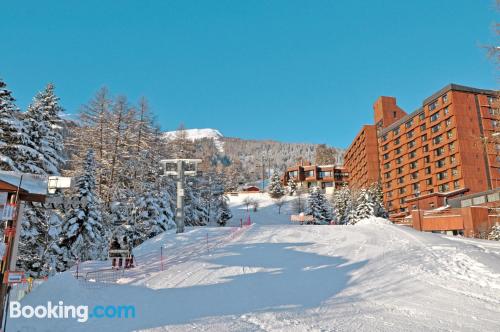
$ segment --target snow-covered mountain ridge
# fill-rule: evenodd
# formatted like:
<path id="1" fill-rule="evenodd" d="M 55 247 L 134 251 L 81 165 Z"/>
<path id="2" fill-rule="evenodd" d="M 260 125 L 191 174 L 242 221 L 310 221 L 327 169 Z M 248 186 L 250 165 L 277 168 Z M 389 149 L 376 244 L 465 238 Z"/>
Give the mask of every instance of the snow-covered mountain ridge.
<path id="1" fill-rule="evenodd" d="M 220 139 L 224 137 L 220 131 L 216 129 L 208 128 L 201 129 L 185 129 L 186 138 L 193 141 L 204 139 L 213 139 L 216 147 L 221 152 L 225 151 L 223 149 L 224 144 Z M 168 140 L 174 140 L 180 131 L 168 131 L 164 133 L 164 138 Z"/>

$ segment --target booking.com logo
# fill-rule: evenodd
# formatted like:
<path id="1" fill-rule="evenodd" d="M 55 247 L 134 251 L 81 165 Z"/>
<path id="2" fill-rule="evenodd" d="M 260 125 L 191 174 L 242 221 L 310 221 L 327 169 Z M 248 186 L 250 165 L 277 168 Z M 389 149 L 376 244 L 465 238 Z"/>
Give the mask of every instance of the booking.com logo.
<path id="1" fill-rule="evenodd" d="M 97 305 L 89 309 L 89 306 L 83 305 L 76 306 L 72 305 L 64 305 L 63 301 L 59 301 L 58 304 L 53 304 L 52 302 L 48 301 L 46 305 L 31 306 L 27 305 L 22 306 L 20 302 L 14 301 L 9 303 L 9 318 L 20 318 L 59 319 L 67 319 L 71 318 L 76 320 L 81 323 L 87 322 L 89 318 L 95 318 L 99 319 L 106 318 L 135 318 L 135 306 L 131 305 Z"/>

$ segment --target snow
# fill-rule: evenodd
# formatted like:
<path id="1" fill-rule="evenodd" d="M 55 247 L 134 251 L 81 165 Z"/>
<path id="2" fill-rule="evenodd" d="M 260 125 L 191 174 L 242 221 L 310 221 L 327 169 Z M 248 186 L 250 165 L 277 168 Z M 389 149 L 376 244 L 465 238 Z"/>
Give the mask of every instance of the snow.
<path id="1" fill-rule="evenodd" d="M 215 129 L 207 128 L 202 129 L 186 129 L 184 130 L 186 134 L 186 138 L 193 141 L 206 138 L 213 139 L 216 147 L 221 153 L 224 152 L 223 147 L 224 143 L 220 140 L 223 136 L 219 130 Z M 168 140 L 175 139 L 178 131 L 169 131 L 163 133 L 164 138 Z"/>
<path id="2" fill-rule="evenodd" d="M 34 174 L 21 173 L 8 171 L 0 171 L 0 181 L 3 181 L 17 187 L 21 183 L 21 188 L 32 194 L 47 195 L 48 185 L 47 183 L 48 177 Z M 22 175 L 22 181 L 20 180 Z"/>
<path id="3" fill-rule="evenodd" d="M 354 225 L 392 225 L 392 223 L 388 220 L 383 218 L 377 217 L 369 217 L 371 218 L 366 218 L 359 221 Z"/>
<path id="4" fill-rule="evenodd" d="M 418 232 L 410 228 L 391 224 L 378 218 L 364 219 L 356 225 L 297 225 L 289 222 L 293 197 L 285 197 L 289 202 L 278 216 L 277 208 L 266 194 L 243 194 L 229 197 L 233 217 L 228 226 L 239 226 L 240 219 L 247 220 L 249 215 L 253 223 L 251 227 L 187 227 L 185 233 L 178 234 L 168 231 L 144 243 L 134 251 L 139 265 L 120 276 L 116 285 L 76 281 L 69 272 L 58 275 L 37 288 L 21 301 L 25 306 L 63 300 L 65 304 L 106 305 L 135 305 L 137 314 L 133 319 L 91 319 L 83 324 L 71 319 L 9 319 L 8 326 L 14 331 L 227 331 L 500 331 L 500 245 L 493 242 Z M 260 210 L 246 212 L 245 197 L 252 197 L 260 201 Z M 80 267 L 83 271 L 109 266 L 110 262 L 87 262 Z M 160 247 L 164 248 L 164 270 L 161 272 Z"/>

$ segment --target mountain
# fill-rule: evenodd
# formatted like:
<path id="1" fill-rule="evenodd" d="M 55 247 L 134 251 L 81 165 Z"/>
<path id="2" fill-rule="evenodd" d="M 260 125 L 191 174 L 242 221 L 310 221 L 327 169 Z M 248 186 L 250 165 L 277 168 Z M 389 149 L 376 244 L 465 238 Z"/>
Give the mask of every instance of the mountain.
<path id="1" fill-rule="evenodd" d="M 216 129 L 204 128 L 206 129 L 185 129 L 185 133 L 187 138 L 197 143 L 197 150 L 211 151 L 205 148 L 207 143 L 214 144 L 218 152 L 217 156 L 211 156 L 213 160 L 217 160 L 227 166 L 229 165 L 237 170 L 234 174 L 238 174 L 243 177 L 245 182 L 258 180 L 262 178 L 262 162 L 264 159 L 264 171 L 265 177 L 268 177 L 273 170 L 282 171 L 287 167 L 291 166 L 300 161 L 308 161 L 315 162 L 317 155 L 317 148 L 323 145 L 318 144 L 302 143 L 288 143 L 271 140 L 254 140 L 231 137 L 224 137 L 220 131 Z M 332 163 L 339 164 L 343 163 L 344 150 L 339 148 L 332 147 L 328 147 Z M 164 133 L 164 137 L 168 140 L 174 140 L 179 131 L 170 131 Z"/>

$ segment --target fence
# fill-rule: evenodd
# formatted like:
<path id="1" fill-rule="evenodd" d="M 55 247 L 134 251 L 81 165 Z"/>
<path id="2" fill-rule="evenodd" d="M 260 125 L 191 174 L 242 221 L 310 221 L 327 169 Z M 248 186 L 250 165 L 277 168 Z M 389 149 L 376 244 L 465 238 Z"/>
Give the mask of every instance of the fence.
<path id="1" fill-rule="evenodd" d="M 139 278 L 146 273 L 153 273 L 165 270 L 169 268 L 199 256 L 213 252 L 217 248 L 221 247 L 234 240 L 245 232 L 251 225 L 250 218 L 244 223 L 242 223 L 242 227 L 235 227 L 226 235 L 220 238 L 211 239 L 208 234 L 202 242 L 195 243 L 182 247 L 182 251 L 175 255 L 166 255 L 166 251 L 161 246 L 159 252 L 152 252 L 135 257 L 135 268 L 129 269 L 125 269 L 107 268 L 90 271 L 76 275 L 75 276 L 85 288 L 100 288 L 109 286 L 118 283 L 120 279 L 127 280 L 131 280 L 135 278 Z"/>

